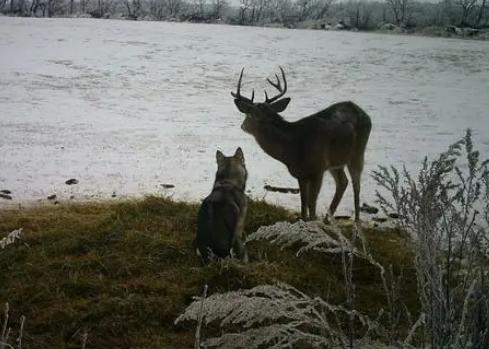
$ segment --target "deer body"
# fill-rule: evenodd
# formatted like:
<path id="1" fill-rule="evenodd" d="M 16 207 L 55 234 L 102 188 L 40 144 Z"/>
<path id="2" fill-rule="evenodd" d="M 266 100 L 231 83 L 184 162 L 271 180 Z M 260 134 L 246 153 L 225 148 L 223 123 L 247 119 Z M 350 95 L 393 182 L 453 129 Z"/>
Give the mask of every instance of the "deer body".
<path id="1" fill-rule="evenodd" d="M 335 212 L 348 184 L 348 180 L 344 170 L 346 166 L 352 180 L 355 205 L 355 220 L 359 221 L 360 203 L 359 205 L 360 182 L 364 161 L 364 154 L 371 130 L 371 121 L 369 116 L 355 103 L 348 101 L 336 103 L 323 110 L 294 122 L 288 122 L 278 113 L 285 110 L 291 98 L 278 99 L 286 92 L 286 84 L 285 75 L 282 69 L 284 84 L 284 89 L 279 85 L 268 81 L 282 93 L 271 99 L 266 98 L 265 103 L 253 103 L 253 97 L 251 100 L 241 96 L 239 92 L 242 75 L 238 84 L 238 92 L 234 94 L 236 107 L 247 116 L 241 127 L 244 131 L 254 136 L 258 144 L 268 155 L 281 162 L 287 167 L 290 174 L 298 180 L 301 198 L 301 216 L 303 220 L 316 219 L 316 208 L 317 198 L 320 192 L 325 171 L 330 171 L 336 183 L 336 191 L 329 208 L 331 215 Z"/>

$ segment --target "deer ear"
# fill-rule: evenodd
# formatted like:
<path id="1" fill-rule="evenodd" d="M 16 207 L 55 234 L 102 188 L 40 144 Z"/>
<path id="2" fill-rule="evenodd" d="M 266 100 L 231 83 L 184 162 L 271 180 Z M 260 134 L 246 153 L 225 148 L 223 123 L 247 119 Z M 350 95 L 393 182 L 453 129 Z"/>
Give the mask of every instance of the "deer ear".
<path id="1" fill-rule="evenodd" d="M 291 100 L 291 98 L 287 97 L 285 98 L 283 98 L 275 102 L 270 105 L 271 109 L 277 113 L 279 113 L 285 110 L 290 102 Z"/>
<path id="2" fill-rule="evenodd" d="M 244 163 L 244 155 L 242 150 L 241 147 L 238 147 L 235 152 L 234 156 L 239 158 L 241 161 L 242 162 Z"/>
<path id="3" fill-rule="evenodd" d="M 221 151 L 217 150 L 216 153 L 216 159 L 217 163 L 221 163 L 225 157 L 223 153 Z"/>
<path id="4" fill-rule="evenodd" d="M 244 100 L 238 99 L 234 99 L 234 102 L 238 109 L 241 113 L 247 114 L 250 112 L 252 105 L 253 104 L 249 102 Z"/>

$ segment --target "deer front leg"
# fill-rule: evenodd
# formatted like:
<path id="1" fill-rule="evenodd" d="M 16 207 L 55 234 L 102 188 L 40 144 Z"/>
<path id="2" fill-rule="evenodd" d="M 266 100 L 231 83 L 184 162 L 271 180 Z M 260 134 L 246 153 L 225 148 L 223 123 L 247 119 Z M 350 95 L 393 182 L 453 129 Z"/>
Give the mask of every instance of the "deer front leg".
<path id="1" fill-rule="evenodd" d="M 300 178 L 298 180 L 300 192 L 301 204 L 301 218 L 304 222 L 305 221 L 309 220 L 308 213 L 309 191 L 310 193 L 309 179 L 305 178 Z"/>
<path id="2" fill-rule="evenodd" d="M 316 220 L 317 217 L 316 214 L 317 199 L 321 189 L 323 180 L 324 173 L 321 173 L 311 177 L 309 187 L 309 197 L 308 204 L 310 220 Z"/>
<path id="3" fill-rule="evenodd" d="M 348 184 L 348 179 L 343 168 L 339 169 L 329 170 L 335 181 L 336 186 L 335 193 L 334 197 L 330 205 L 329 210 L 331 215 L 333 216 L 342 198 Z"/>

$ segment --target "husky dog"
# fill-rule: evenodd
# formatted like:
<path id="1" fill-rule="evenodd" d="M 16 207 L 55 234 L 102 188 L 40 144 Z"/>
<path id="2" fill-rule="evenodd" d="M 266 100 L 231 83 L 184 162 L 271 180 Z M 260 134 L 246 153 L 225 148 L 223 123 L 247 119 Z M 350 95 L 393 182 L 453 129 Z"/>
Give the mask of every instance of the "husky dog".
<path id="1" fill-rule="evenodd" d="M 247 174 L 242 148 L 238 147 L 233 156 L 227 157 L 218 149 L 216 153 L 217 170 L 212 192 L 203 200 L 198 213 L 197 229 L 195 242 L 197 249 L 196 253 L 202 257 L 205 265 L 209 264 L 211 253 L 220 258 L 225 258 L 232 253 L 244 262 L 248 262 L 248 254 L 241 240 L 247 208 L 247 197 L 245 193 Z"/>

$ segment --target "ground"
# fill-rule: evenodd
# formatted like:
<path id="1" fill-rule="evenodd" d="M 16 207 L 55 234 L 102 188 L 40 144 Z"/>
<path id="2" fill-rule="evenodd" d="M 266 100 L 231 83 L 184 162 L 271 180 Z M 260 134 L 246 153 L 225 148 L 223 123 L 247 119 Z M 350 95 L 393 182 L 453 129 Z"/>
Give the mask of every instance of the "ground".
<path id="1" fill-rule="evenodd" d="M 172 324 L 175 319 L 195 295 L 200 295 L 205 284 L 209 284 L 209 294 L 280 281 L 288 283 L 311 296 L 320 296 L 334 303 L 343 304 L 345 300 L 343 269 L 339 258 L 311 253 L 295 258 L 294 247 L 281 251 L 266 242 L 255 242 L 248 245 L 251 261 L 247 266 L 232 262 L 203 267 L 192 249 L 192 240 L 195 234 L 197 205 L 152 196 L 141 200 L 81 203 L 16 210 L 0 210 L 0 233 L 23 227 L 23 240 L 0 251 L 0 301 L 10 303 L 10 322 L 15 334 L 21 313 L 26 316 L 24 339 L 24 348 L 80 348 L 82 335 L 87 330 L 89 337 L 87 348 L 180 348 L 193 346 L 195 323 Z M 415 278 L 409 246 L 396 230 L 376 230 L 364 229 L 372 253 L 377 260 L 385 265 L 392 264 L 396 273 L 403 271 L 402 300 L 412 312 L 416 313 L 418 307 Z M 358 261 L 355 266 L 355 279 L 358 309 L 374 317 L 386 303 L 377 268 Z M 296 213 L 261 201 L 253 201 L 250 205 L 245 231 L 249 234 L 261 226 L 295 218 Z M 215 334 L 215 326 L 204 329 L 204 336 Z"/>

